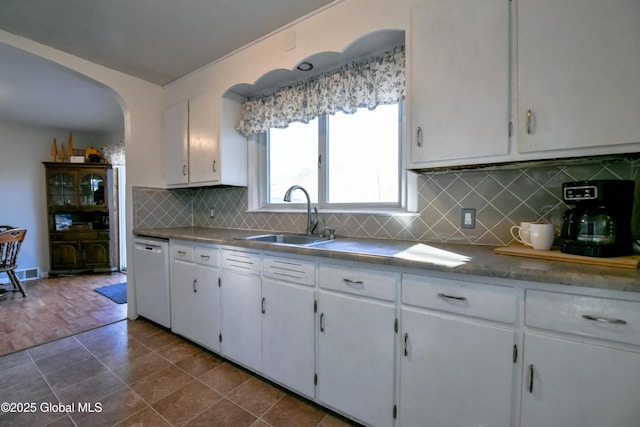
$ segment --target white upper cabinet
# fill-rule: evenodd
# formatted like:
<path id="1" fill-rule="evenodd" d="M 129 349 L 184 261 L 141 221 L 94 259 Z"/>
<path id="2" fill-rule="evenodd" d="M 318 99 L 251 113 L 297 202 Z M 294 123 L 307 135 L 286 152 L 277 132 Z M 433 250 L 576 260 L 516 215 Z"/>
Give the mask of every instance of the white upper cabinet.
<path id="1" fill-rule="evenodd" d="M 188 101 L 183 101 L 169 107 L 165 110 L 164 117 L 165 159 L 165 177 L 167 185 L 184 185 L 188 184 L 188 150 L 189 146 L 188 123 Z"/>
<path id="2" fill-rule="evenodd" d="M 411 14 L 410 87 L 412 125 L 409 168 L 433 167 L 451 165 L 482 163 L 489 157 L 495 161 L 509 154 L 509 3 L 502 0 L 431 0 L 412 9 Z"/>
<path id="3" fill-rule="evenodd" d="M 640 2 L 633 0 L 518 0 L 518 38 L 517 42 L 518 82 L 518 150 L 524 153 L 548 151 L 547 156 L 555 156 L 557 150 L 569 150 L 566 155 L 576 154 L 605 154 L 640 151 L 640 57 L 638 46 L 640 42 Z"/>
<path id="4" fill-rule="evenodd" d="M 599 1 L 595 0 L 519 0 L 515 2 L 496 0 L 430 0 L 411 9 L 411 39 L 408 55 L 411 134 L 407 139 L 410 145 L 407 168 L 415 169 L 640 152 L 640 55 L 635 54 L 640 36 L 640 2 L 628 0 Z M 510 140 L 510 120 L 515 131 Z"/>
<path id="5" fill-rule="evenodd" d="M 241 99 L 220 97 L 217 91 L 209 91 L 169 107 L 165 111 L 165 134 L 166 184 L 170 187 L 182 187 L 212 185 L 228 185 L 247 186 L 247 139 L 234 129 L 239 116 L 241 107 Z"/>
<path id="6" fill-rule="evenodd" d="M 213 91 L 197 96 L 189 100 L 189 183 L 196 184 L 214 182 L 218 182 L 220 166 L 218 132 L 218 101 L 217 92 Z"/>

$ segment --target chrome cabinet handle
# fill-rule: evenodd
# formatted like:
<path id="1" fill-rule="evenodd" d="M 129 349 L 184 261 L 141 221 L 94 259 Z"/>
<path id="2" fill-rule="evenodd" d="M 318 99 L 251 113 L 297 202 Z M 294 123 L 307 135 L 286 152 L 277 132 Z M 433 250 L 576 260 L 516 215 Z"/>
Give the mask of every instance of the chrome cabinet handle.
<path id="1" fill-rule="evenodd" d="M 362 285 L 365 283 L 361 280 L 354 280 L 347 278 L 343 278 L 343 281 L 348 284 L 353 285 Z"/>
<path id="2" fill-rule="evenodd" d="M 186 176 L 187 175 L 186 170 L 186 165 L 183 165 L 183 176 Z"/>
<path id="3" fill-rule="evenodd" d="M 442 293 L 437 293 L 438 297 L 445 299 L 451 299 L 459 301 L 467 301 L 467 298 L 465 297 L 454 296 Z"/>
<path id="4" fill-rule="evenodd" d="M 605 317 L 599 317 L 588 315 L 583 315 L 582 317 L 587 320 L 588 320 L 605 323 L 622 325 L 626 325 L 627 323 L 625 320 L 609 318 Z"/>
<path id="5" fill-rule="evenodd" d="M 408 355 L 408 333 L 405 333 L 404 338 L 404 356 L 407 357 Z"/>
<path id="6" fill-rule="evenodd" d="M 531 109 L 530 108 L 527 112 L 527 134 L 529 134 L 529 135 L 533 133 L 532 128 L 533 117 L 533 113 Z"/>
<path id="7" fill-rule="evenodd" d="M 216 173 L 216 160 L 213 160 L 212 165 L 212 169 L 213 173 Z"/>
<path id="8" fill-rule="evenodd" d="M 205 260 L 209 260 L 211 258 L 209 257 L 211 256 L 202 254 L 200 255 L 201 259 Z"/>
<path id="9" fill-rule="evenodd" d="M 261 303 L 261 310 L 262 314 L 265 314 L 265 297 L 263 297 Z"/>
<path id="10" fill-rule="evenodd" d="M 197 280 L 196 278 L 193 282 L 193 292 L 196 293 L 197 293 L 198 289 L 197 288 Z"/>
<path id="11" fill-rule="evenodd" d="M 417 127 L 417 145 L 418 147 L 422 147 L 423 145 L 423 132 L 421 128 L 422 127 Z"/>
<path id="12" fill-rule="evenodd" d="M 528 389 L 529 393 L 533 393 L 534 372 L 534 366 L 532 363 L 529 367 L 529 380 Z"/>
<path id="13" fill-rule="evenodd" d="M 324 332 L 324 313 L 321 313 L 320 318 L 320 331 L 323 332 Z"/>

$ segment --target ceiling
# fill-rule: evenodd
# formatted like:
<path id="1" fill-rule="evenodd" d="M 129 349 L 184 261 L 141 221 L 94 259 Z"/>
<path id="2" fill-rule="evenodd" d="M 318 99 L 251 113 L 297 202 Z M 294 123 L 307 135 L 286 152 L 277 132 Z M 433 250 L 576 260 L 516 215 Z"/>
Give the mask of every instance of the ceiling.
<path id="1" fill-rule="evenodd" d="M 0 29 L 159 85 L 163 86 L 280 28 L 330 3 L 335 0 L 102 0 L 98 2 L 82 0 L 0 0 Z M 98 133 L 111 132 L 123 128 L 122 112 L 111 92 L 80 75 L 51 62 L 4 44 L 0 43 L 0 119 L 18 122 Z"/>

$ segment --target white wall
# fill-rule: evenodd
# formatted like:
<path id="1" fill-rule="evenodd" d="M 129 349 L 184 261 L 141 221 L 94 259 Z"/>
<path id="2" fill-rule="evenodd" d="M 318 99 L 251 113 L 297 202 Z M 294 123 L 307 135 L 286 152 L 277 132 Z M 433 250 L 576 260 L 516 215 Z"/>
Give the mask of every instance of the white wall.
<path id="1" fill-rule="evenodd" d="M 49 271 L 45 174 L 43 161 L 52 161 L 51 150 L 53 138 L 56 138 L 58 146 L 67 145 L 69 130 L 41 127 L 4 121 L 0 121 L 0 183 L 2 187 L 2 197 L 0 213 L 0 225 L 8 225 L 28 229 L 27 234 L 18 258 L 19 269 L 39 267 L 42 274 Z M 73 132 L 73 148 L 86 148 L 96 143 L 96 137 L 90 134 Z"/>
<path id="2" fill-rule="evenodd" d="M 184 78 L 170 84 L 166 88 L 165 105 L 168 106 L 204 91 L 219 89 L 221 93 L 239 83 L 253 83 L 266 73 L 280 68 L 291 70 L 304 59 L 321 52 L 342 52 L 358 39 L 372 32 L 383 30 L 408 30 L 410 21 L 410 7 L 421 0 L 345 0 L 291 24 L 239 50 L 223 59 L 210 64 Z M 285 39 L 291 32 L 295 32 L 296 48 L 287 51 Z"/>

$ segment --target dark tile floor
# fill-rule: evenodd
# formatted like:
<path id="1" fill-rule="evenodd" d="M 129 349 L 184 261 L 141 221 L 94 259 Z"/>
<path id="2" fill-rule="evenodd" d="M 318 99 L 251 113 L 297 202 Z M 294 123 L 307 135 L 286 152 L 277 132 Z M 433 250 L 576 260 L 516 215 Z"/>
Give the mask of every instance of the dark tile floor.
<path id="1" fill-rule="evenodd" d="M 1 426 L 179 426 L 297 426 L 343 426 L 351 424 L 338 416 L 290 393 L 147 321 L 125 320 L 5 356 L 0 357 L 0 401 L 13 404 L 8 411 L 4 404 L 0 413 Z"/>

